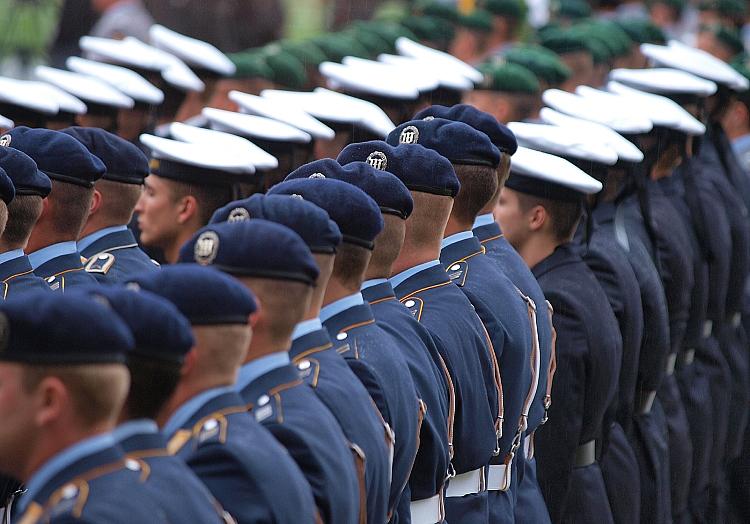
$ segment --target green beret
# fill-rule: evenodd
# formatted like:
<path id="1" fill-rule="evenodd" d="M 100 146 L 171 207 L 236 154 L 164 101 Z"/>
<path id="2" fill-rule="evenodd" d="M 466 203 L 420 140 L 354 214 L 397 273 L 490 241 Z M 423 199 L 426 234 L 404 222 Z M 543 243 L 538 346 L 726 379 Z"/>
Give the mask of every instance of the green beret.
<path id="1" fill-rule="evenodd" d="M 586 39 L 579 34 L 573 34 L 571 31 L 558 29 L 551 29 L 543 31 L 539 34 L 540 40 L 540 44 L 544 47 L 560 55 L 573 52 L 585 51 L 591 53 L 591 50 L 588 45 Z"/>
<path id="2" fill-rule="evenodd" d="M 648 4 L 655 4 L 659 3 L 664 4 L 675 9 L 680 13 L 682 12 L 686 4 L 685 0 L 649 0 Z"/>
<path id="3" fill-rule="evenodd" d="M 260 50 L 261 55 L 265 59 L 266 63 L 273 73 L 273 80 L 276 84 L 293 89 L 300 89 L 305 85 L 307 78 L 304 63 L 293 55 L 283 50 L 277 46 L 271 45 Z"/>
<path id="4" fill-rule="evenodd" d="M 417 39 L 416 35 L 407 28 L 399 23 L 384 21 L 371 21 L 365 22 L 359 21 L 354 23 L 360 26 L 366 26 L 367 30 L 376 33 L 393 46 L 398 38 L 405 37 L 413 40 Z"/>
<path id="5" fill-rule="evenodd" d="M 742 53 L 744 49 L 744 44 L 740 35 L 736 29 L 724 26 L 725 25 L 717 25 L 710 29 L 718 40 L 732 51 L 733 56 Z"/>
<path id="6" fill-rule="evenodd" d="M 322 51 L 328 61 L 337 62 L 341 62 L 345 56 L 349 56 L 368 57 L 368 52 L 361 44 L 352 38 L 348 38 L 340 33 L 332 33 L 312 38 L 310 41 Z"/>
<path id="7" fill-rule="evenodd" d="M 461 15 L 455 6 L 448 3 L 432 0 L 428 0 L 426 1 L 418 1 L 415 6 L 415 13 L 443 19 L 454 24 L 458 22 Z"/>
<path id="8" fill-rule="evenodd" d="M 644 18 L 630 18 L 614 21 L 629 37 L 633 41 L 637 43 L 646 43 L 661 44 L 666 43 L 666 39 L 661 29 L 649 20 Z"/>
<path id="9" fill-rule="evenodd" d="M 362 44 L 374 50 L 377 46 L 378 51 L 374 54 L 387 53 L 395 53 L 395 40 L 399 37 L 408 35 L 400 34 L 396 35 L 396 32 L 389 29 L 383 30 L 379 25 L 386 25 L 390 28 L 396 27 L 401 28 L 399 24 L 365 21 L 357 21 L 350 26 L 350 30 L 355 32 L 355 34 L 363 36 Z"/>
<path id="10" fill-rule="evenodd" d="M 742 0 L 708 0 L 700 2 L 699 6 L 700 10 L 716 10 L 720 15 L 733 18 L 744 18 L 747 9 L 746 2 Z"/>
<path id="11" fill-rule="evenodd" d="M 476 9 L 466 15 L 461 15 L 457 25 L 470 29 L 483 32 L 492 32 L 493 28 L 492 16 L 489 12 L 482 9 Z"/>
<path id="12" fill-rule="evenodd" d="M 525 19 L 527 11 L 527 7 L 525 1 L 521 0 L 487 0 L 484 7 L 488 11 L 492 14 L 498 16 L 504 16 L 519 19 Z"/>
<path id="13" fill-rule="evenodd" d="M 564 82 L 570 77 L 571 73 L 570 69 L 561 61 L 558 55 L 546 48 L 536 45 L 517 45 L 512 47 L 505 52 L 504 57 L 507 62 L 523 66 L 533 73 L 539 79 L 550 85 L 558 85 Z"/>
<path id="14" fill-rule="evenodd" d="M 453 40 L 455 33 L 454 25 L 440 18 L 427 16 L 410 16 L 402 19 L 401 24 L 411 31 L 420 40 L 436 42 L 442 44 L 448 44 Z"/>
<path id="15" fill-rule="evenodd" d="M 269 47 L 277 45 L 284 51 L 295 57 L 307 67 L 317 67 L 318 65 L 326 60 L 326 55 L 316 46 L 311 42 L 300 42 L 285 40 L 268 45 L 267 47 Z"/>
<path id="16" fill-rule="evenodd" d="M 357 41 L 367 52 L 369 57 L 374 57 L 382 53 L 387 53 L 391 51 L 391 46 L 376 33 L 353 27 L 351 27 L 339 33 Z"/>
<path id="17" fill-rule="evenodd" d="M 264 57 L 256 50 L 249 50 L 228 54 L 228 58 L 234 63 L 236 67 L 235 78 L 261 78 L 273 81 L 274 73 L 267 63 Z"/>
<path id="18" fill-rule="evenodd" d="M 524 67 L 513 63 L 507 63 L 498 62 L 481 64 L 478 68 L 484 75 L 484 80 L 475 89 L 512 93 L 529 94 L 538 94 L 540 90 L 540 85 L 533 73 Z"/>
<path id="19" fill-rule="evenodd" d="M 582 0 L 558 0 L 552 4 L 551 9 L 557 18 L 563 18 L 577 20 L 588 18 L 592 15 L 592 10 L 589 4 Z"/>
<path id="20" fill-rule="evenodd" d="M 596 39 L 607 47 L 608 50 L 613 57 L 625 56 L 629 54 L 633 45 L 633 41 L 623 29 L 618 25 L 610 21 L 598 20 L 582 24 L 585 30 L 591 37 Z"/>

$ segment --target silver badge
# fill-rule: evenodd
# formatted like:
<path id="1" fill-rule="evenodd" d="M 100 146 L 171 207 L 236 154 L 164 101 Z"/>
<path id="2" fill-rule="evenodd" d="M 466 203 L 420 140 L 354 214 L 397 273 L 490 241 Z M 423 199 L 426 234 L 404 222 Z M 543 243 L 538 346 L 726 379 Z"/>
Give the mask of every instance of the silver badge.
<path id="1" fill-rule="evenodd" d="M 291 194 L 290 197 L 293 198 L 300 200 L 304 200 L 303 196 L 295 193 L 296 194 Z"/>
<path id="2" fill-rule="evenodd" d="M 8 134 L 1 136 L 0 139 L 0 146 L 5 147 L 6 147 L 10 145 L 12 140 L 12 136 Z"/>
<path id="3" fill-rule="evenodd" d="M 435 117 L 430 115 L 431 116 L 427 116 L 422 120 L 426 121 L 430 121 L 434 120 Z"/>
<path id="4" fill-rule="evenodd" d="M 417 127 L 413 126 L 406 126 L 402 131 L 399 138 L 399 144 L 417 144 L 419 137 L 419 131 Z"/>
<path id="5" fill-rule="evenodd" d="M 326 177 L 323 173 L 317 172 L 312 174 L 307 178 L 314 179 L 325 179 Z"/>
<path id="6" fill-rule="evenodd" d="M 219 237 L 214 231 L 206 231 L 199 236 L 194 247 L 194 257 L 196 262 L 201 265 L 210 265 L 216 257 L 218 252 L 219 242 Z"/>
<path id="7" fill-rule="evenodd" d="M 250 219 L 250 214 L 245 208 L 239 207 L 232 210 L 229 214 L 227 221 L 228 223 L 241 222 Z"/>
<path id="8" fill-rule="evenodd" d="M 367 156 L 366 163 L 372 167 L 378 170 L 385 170 L 387 166 L 387 158 L 385 154 L 379 151 L 374 151 Z"/>

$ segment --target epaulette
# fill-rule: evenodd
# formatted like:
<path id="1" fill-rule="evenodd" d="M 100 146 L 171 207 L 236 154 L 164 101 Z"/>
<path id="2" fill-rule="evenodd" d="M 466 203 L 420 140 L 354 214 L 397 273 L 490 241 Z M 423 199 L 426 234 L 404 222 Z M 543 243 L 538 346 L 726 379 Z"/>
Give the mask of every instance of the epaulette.
<path id="1" fill-rule="evenodd" d="M 464 286 L 466 281 L 468 270 L 468 262 L 465 260 L 451 264 L 447 269 L 447 272 L 450 280 L 460 287 Z"/>
<path id="2" fill-rule="evenodd" d="M 318 379 L 320 371 L 320 363 L 317 359 L 311 358 L 305 358 L 296 363 L 295 366 L 300 377 L 309 385 L 314 388 L 317 386 Z"/>
<path id="3" fill-rule="evenodd" d="M 411 297 L 409 298 L 405 298 L 400 301 L 411 313 L 417 321 L 421 321 L 421 316 L 424 306 L 424 302 L 421 298 L 417 297 Z"/>
<path id="4" fill-rule="evenodd" d="M 53 291 L 60 292 L 64 291 L 64 277 L 56 275 L 51 276 L 46 278 L 45 281 L 49 287 Z"/>
<path id="5" fill-rule="evenodd" d="M 255 403 L 250 406 L 250 412 L 258 423 L 267 423 L 270 419 L 274 419 L 278 423 L 283 423 L 281 400 L 279 395 L 270 396 L 266 394 L 263 394 L 257 399 Z"/>
<path id="6" fill-rule="evenodd" d="M 85 270 L 87 273 L 102 274 L 107 274 L 115 262 L 115 256 L 110 253 L 101 252 L 91 257 L 85 264 Z"/>
<path id="7" fill-rule="evenodd" d="M 218 443 L 222 444 L 226 442 L 228 427 L 228 421 L 225 415 L 221 411 L 210 415 L 194 425 L 192 433 L 192 437 L 196 442 L 197 445 L 208 443 Z"/>

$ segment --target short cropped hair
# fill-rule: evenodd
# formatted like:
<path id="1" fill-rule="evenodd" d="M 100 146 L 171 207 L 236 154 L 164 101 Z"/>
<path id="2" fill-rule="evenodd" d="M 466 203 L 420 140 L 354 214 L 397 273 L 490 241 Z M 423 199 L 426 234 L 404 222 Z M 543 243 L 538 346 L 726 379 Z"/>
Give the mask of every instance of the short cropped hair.
<path id="1" fill-rule="evenodd" d="M 491 201 L 497 190 L 498 184 L 496 169 L 488 166 L 470 165 L 460 165 L 453 165 L 461 185 L 453 206 L 452 215 L 461 222 L 472 222 L 483 208 Z"/>
<path id="2" fill-rule="evenodd" d="M 524 213 L 530 211 L 533 207 L 540 206 L 544 207 L 551 220 L 552 233 L 555 239 L 560 242 L 566 242 L 572 239 L 582 215 L 583 209 L 583 202 L 566 202 L 541 198 L 523 193 L 518 193 L 519 201 L 519 205 Z"/>
<path id="3" fill-rule="evenodd" d="M 53 202 L 52 211 L 53 215 L 49 217 L 55 232 L 60 235 L 74 238 L 78 237 L 86 222 L 90 211 L 94 189 L 64 182 L 51 180 L 52 190 L 48 198 Z"/>
<path id="4" fill-rule="evenodd" d="M 232 201 L 234 198 L 233 187 L 224 185 L 204 185 L 194 184 L 170 180 L 173 184 L 172 200 L 176 202 L 187 196 L 193 196 L 198 202 L 198 208 L 199 218 L 202 224 L 207 224 L 215 211 L 219 208 Z"/>
<path id="5" fill-rule="evenodd" d="M 15 247 L 19 247 L 25 245 L 29 238 L 34 227 L 42 212 L 43 206 L 43 197 L 35 195 L 17 195 L 8 206 L 8 218 L 6 226 L 2 234 L 2 240 L 5 245 Z"/>
<path id="6" fill-rule="evenodd" d="M 177 363 L 146 358 L 138 355 L 130 354 L 128 358 L 127 364 L 131 377 L 130 387 L 124 407 L 124 411 L 129 419 L 155 419 L 167 401 L 171 397 L 181 378 L 181 365 Z"/>
<path id="7" fill-rule="evenodd" d="M 140 185 L 123 183 L 110 180 L 101 179 L 96 183 L 95 187 L 102 195 L 103 204 L 100 208 L 99 213 L 108 219 L 108 222 L 115 224 L 127 224 L 131 221 L 134 209 L 142 192 L 142 186 Z"/>
<path id="8" fill-rule="evenodd" d="M 262 313 L 267 322 L 268 335 L 270 339 L 277 342 L 286 340 L 290 337 L 297 323 L 302 321 L 308 309 L 312 295 L 313 288 L 305 283 L 291 281 L 244 277 L 239 280 L 245 285 L 250 288 L 259 300 Z"/>
<path id="9" fill-rule="evenodd" d="M 251 329 L 249 325 L 199 325 L 193 326 L 193 331 L 196 341 L 196 355 L 201 374 L 222 378 L 233 376 L 237 371 L 244 360 L 251 341 Z"/>
<path id="10" fill-rule="evenodd" d="M 344 242 L 338 247 L 334 262 L 332 277 L 345 286 L 350 287 L 360 287 L 371 256 L 371 252 L 367 249 L 363 247 L 354 245 Z"/>

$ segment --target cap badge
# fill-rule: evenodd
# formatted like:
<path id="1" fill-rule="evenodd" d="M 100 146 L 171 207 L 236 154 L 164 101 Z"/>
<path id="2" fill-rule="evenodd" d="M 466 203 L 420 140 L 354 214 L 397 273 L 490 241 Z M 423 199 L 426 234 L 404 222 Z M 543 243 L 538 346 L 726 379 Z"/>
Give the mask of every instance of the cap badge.
<path id="1" fill-rule="evenodd" d="M 419 131 L 417 127 L 413 126 L 406 126 L 402 131 L 399 137 L 399 144 L 417 144 L 419 137 Z"/>
<path id="2" fill-rule="evenodd" d="M 10 145 L 12 140 L 12 136 L 8 134 L 7 134 L 0 137 L 0 146 L 5 147 L 9 146 Z"/>
<path id="3" fill-rule="evenodd" d="M 435 117 L 431 115 L 429 116 L 427 116 L 422 120 L 426 121 L 430 121 L 434 120 Z"/>
<path id="4" fill-rule="evenodd" d="M 219 237 L 214 231 L 206 231 L 199 236 L 194 247 L 194 257 L 197 263 L 204 266 L 211 264 L 216 257 L 218 252 L 219 242 Z"/>
<path id="5" fill-rule="evenodd" d="M 325 175 L 319 172 L 317 172 L 312 174 L 307 178 L 314 179 L 325 179 L 326 177 Z"/>
<path id="6" fill-rule="evenodd" d="M 150 170 L 154 172 L 158 170 L 160 167 L 160 161 L 157 159 L 151 159 L 149 162 L 149 166 Z"/>
<path id="7" fill-rule="evenodd" d="M 246 208 L 241 207 L 233 209 L 229 214 L 227 221 L 228 223 L 241 222 L 250 219 L 250 215 Z"/>
<path id="8" fill-rule="evenodd" d="M 386 155 L 382 152 L 378 151 L 374 151 L 367 156 L 366 163 L 372 167 L 378 170 L 385 170 L 387 166 L 387 159 Z"/>
<path id="9" fill-rule="evenodd" d="M 296 199 L 300 200 L 304 200 L 303 196 L 295 193 L 293 194 L 291 194 L 290 197 Z"/>

